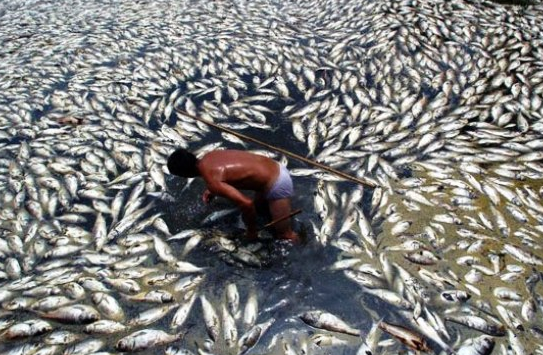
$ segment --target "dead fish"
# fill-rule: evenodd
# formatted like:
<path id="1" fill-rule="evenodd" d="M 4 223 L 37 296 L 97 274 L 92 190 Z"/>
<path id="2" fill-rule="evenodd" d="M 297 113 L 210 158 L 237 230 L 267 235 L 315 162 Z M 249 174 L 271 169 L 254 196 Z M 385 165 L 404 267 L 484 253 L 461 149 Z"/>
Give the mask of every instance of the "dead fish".
<path id="1" fill-rule="evenodd" d="M 332 334 L 313 334 L 310 338 L 315 345 L 316 345 L 322 348 L 322 347 L 329 346 L 344 346 L 350 343 L 346 340 L 341 339 L 336 336 Z"/>
<path id="2" fill-rule="evenodd" d="M 71 345 L 65 349 L 63 355 L 83 355 L 92 354 L 97 352 L 105 346 L 105 341 L 100 339 L 88 339 L 79 343 Z"/>
<path id="3" fill-rule="evenodd" d="M 236 325 L 235 320 L 228 310 L 226 305 L 222 303 L 222 324 L 223 336 L 222 338 L 227 346 L 231 347 L 237 342 L 238 338 L 238 331 Z"/>
<path id="4" fill-rule="evenodd" d="M 360 331 L 350 326 L 342 320 L 334 315 L 323 311 L 315 310 L 317 311 L 309 311 L 304 313 L 299 316 L 305 323 L 313 327 L 327 330 L 351 335 L 356 336 L 360 336 Z"/>
<path id="5" fill-rule="evenodd" d="M 235 283 L 229 283 L 226 288 L 226 295 L 227 303 L 229 310 L 233 316 L 235 318 L 239 318 L 240 314 L 239 307 L 239 295 L 237 287 Z"/>
<path id="6" fill-rule="evenodd" d="M 180 305 L 176 303 L 167 305 L 151 308 L 144 311 L 140 313 L 135 317 L 129 320 L 127 324 L 130 326 L 145 326 L 153 323 L 161 319 L 167 315 L 170 311 L 179 306 Z"/>
<path id="7" fill-rule="evenodd" d="M 131 296 L 126 295 L 125 298 L 131 301 L 139 302 L 156 303 L 169 303 L 175 300 L 172 294 L 165 290 L 153 290 L 146 292 L 144 292 Z"/>
<path id="8" fill-rule="evenodd" d="M 41 348 L 42 344 L 38 343 L 26 343 L 28 344 L 23 344 L 15 346 L 14 346 L 8 351 L 4 352 L 5 355 L 31 355 L 36 354 L 39 349 Z"/>
<path id="9" fill-rule="evenodd" d="M 40 311 L 44 312 L 47 311 L 51 311 L 58 308 L 75 302 L 75 301 L 68 298 L 64 296 L 50 296 L 41 299 L 33 304 L 31 308 L 36 311 Z"/>
<path id="10" fill-rule="evenodd" d="M 248 296 L 243 314 L 243 322 L 245 326 L 250 327 L 254 325 L 256 321 L 258 314 L 258 299 L 255 290 L 251 290 Z"/>
<path id="11" fill-rule="evenodd" d="M 505 244 L 503 250 L 504 253 L 506 253 L 521 262 L 531 265 L 543 265 L 543 260 L 535 255 L 520 248 L 510 244 Z"/>
<path id="12" fill-rule="evenodd" d="M 52 325 L 48 322 L 43 320 L 36 319 L 34 320 L 29 320 L 10 326 L 5 332 L 1 334 L 0 338 L 7 340 L 15 340 L 30 337 L 38 336 L 47 333 L 53 329 Z"/>
<path id="13" fill-rule="evenodd" d="M 205 218 L 204 219 L 201 223 L 202 226 L 206 226 L 211 224 L 234 213 L 239 210 L 236 208 L 229 208 L 231 209 L 226 209 L 218 211 L 213 212 Z"/>
<path id="14" fill-rule="evenodd" d="M 164 272 L 155 274 L 153 273 L 144 276 L 142 280 L 144 284 L 146 284 L 150 286 L 159 287 L 168 285 L 180 278 L 180 274 L 176 273 Z M 143 292 L 138 295 L 144 294 Z"/>
<path id="15" fill-rule="evenodd" d="M 275 321 L 275 318 L 271 318 L 265 322 L 256 325 L 251 328 L 239 339 L 238 343 L 239 349 L 240 347 L 239 353 L 240 355 L 245 353 L 252 348 Z"/>
<path id="16" fill-rule="evenodd" d="M 425 339 L 420 335 L 408 329 L 401 326 L 395 325 L 381 321 L 378 326 L 382 330 L 387 333 L 391 335 L 407 346 L 415 350 L 420 351 L 427 352 L 431 351 L 427 344 Z"/>
<path id="17" fill-rule="evenodd" d="M 78 340 L 82 338 L 84 334 L 75 333 L 70 331 L 64 330 L 56 330 L 47 335 L 44 339 L 44 343 L 50 345 L 66 345 Z"/>
<path id="18" fill-rule="evenodd" d="M 173 263 L 177 262 L 177 258 L 173 254 L 171 247 L 158 236 L 154 235 L 153 237 L 155 250 L 162 261 L 169 263 Z"/>
<path id="19" fill-rule="evenodd" d="M 471 294 L 470 296 L 467 292 L 460 290 L 447 290 L 440 293 L 441 298 L 447 302 L 455 303 L 460 302 L 464 302 L 471 298 Z"/>
<path id="20" fill-rule="evenodd" d="M 203 294 L 200 299 L 202 305 L 204 320 L 209 335 L 213 341 L 219 340 L 220 328 L 220 321 L 218 316 L 215 310 L 211 304 Z"/>
<path id="21" fill-rule="evenodd" d="M 422 250 L 418 251 L 404 254 L 404 257 L 408 260 L 414 263 L 422 265 L 432 265 L 436 264 L 439 260 L 440 259 L 431 252 L 426 250 Z"/>
<path id="22" fill-rule="evenodd" d="M 149 329 L 145 329 L 143 330 L 137 331 L 119 340 L 115 346 L 116 350 L 124 352 L 137 352 L 165 345 L 179 340 L 183 337 L 184 333 L 173 334 L 169 334 L 161 330 Z"/>
<path id="23" fill-rule="evenodd" d="M 230 254 L 231 257 L 247 265 L 248 266 L 259 268 L 263 265 L 262 264 L 259 258 L 253 253 L 248 250 L 243 249 L 239 249 Z"/>
<path id="24" fill-rule="evenodd" d="M 176 329 L 184 324 L 189 314 L 196 299 L 196 293 L 192 291 L 188 291 L 183 297 L 183 301 L 178 309 L 175 313 L 170 324 L 171 329 Z"/>
<path id="25" fill-rule="evenodd" d="M 92 334 L 112 334 L 120 332 L 124 332 L 128 327 L 121 323 L 115 321 L 107 320 L 100 320 L 86 326 L 84 332 Z"/>
<path id="26" fill-rule="evenodd" d="M 501 324 L 493 324 L 482 318 L 478 316 L 472 315 L 449 315 L 445 317 L 445 320 L 466 326 L 492 336 L 505 336 L 505 327 Z"/>
<path id="27" fill-rule="evenodd" d="M 177 262 L 171 265 L 176 271 L 186 273 L 202 272 L 207 268 L 205 267 L 199 267 L 191 263 L 182 261 L 177 261 Z"/>
<path id="28" fill-rule="evenodd" d="M 495 342 L 493 338 L 485 335 L 476 338 L 470 339 L 456 351 L 458 355 L 490 355 L 494 348 Z"/>
<path id="29" fill-rule="evenodd" d="M 177 346 L 171 345 L 165 350 L 164 354 L 167 355 L 195 355 L 192 351 L 182 348 L 181 348 Z M 203 352 L 200 353 L 204 354 Z"/>
<path id="30" fill-rule="evenodd" d="M 123 310 L 121 306 L 116 299 L 112 296 L 106 293 L 102 292 L 96 292 L 92 294 L 91 299 L 98 309 L 100 311 L 110 319 L 121 322 L 125 320 L 125 315 Z"/>
<path id="31" fill-rule="evenodd" d="M 88 324 L 96 321 L 100 319 L 100 314 L 93 307 L 86 305 L 79 304 L 75 305 L 65 306 L 53 311 L 45 313 L 40 313 L 41 316 L 48 319 L 52 319 L 59 322 L 63 323 L 72 324 Z"/>

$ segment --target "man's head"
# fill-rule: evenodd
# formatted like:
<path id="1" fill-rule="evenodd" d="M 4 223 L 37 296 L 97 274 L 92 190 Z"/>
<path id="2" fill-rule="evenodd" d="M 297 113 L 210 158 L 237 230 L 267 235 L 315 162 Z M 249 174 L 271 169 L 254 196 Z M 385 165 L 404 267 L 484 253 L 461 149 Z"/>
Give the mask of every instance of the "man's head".
<path id="1" fill-rule="evenodd" d="M 173 152 L 170 156 L 167 163 L 170 173 L 178 176 L 185 177 L 195 177 L 200 175 L 197 166 L 198 160 L 195 155 L 188 151 L 182 148 L 180 148 Z"/>

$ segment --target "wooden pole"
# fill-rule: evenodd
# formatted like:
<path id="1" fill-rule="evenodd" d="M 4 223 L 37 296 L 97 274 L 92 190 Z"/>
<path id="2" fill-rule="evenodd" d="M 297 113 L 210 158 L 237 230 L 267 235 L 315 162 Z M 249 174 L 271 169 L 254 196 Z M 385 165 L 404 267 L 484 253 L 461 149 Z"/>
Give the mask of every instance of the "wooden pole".
<path id="1" fill-rule="evenodd" d="M 192 115 L 186 112 L 179 110 L 175 110 L 179 114 L 201 122 L 215 128 L 233 135 L 243 140 L 255 143 L 263 146 L 267 148 L 281 153 L 295 159 L 341 177 L 348 180 L 371 187 L 377 187 L 378 185 L 374 182 L 365 178 L 358 178 L 314 161 L 281 148 L 274 146 L 237 132 L 204 119 Z"/>
<path id="2" fill-rule="evenodd" d="M 273 226 L 278 223 L 282 221 L 292 217 L 302 212 L 302 210 L 300 209 L 296 209 L 298 210 L 293 211 L 289 214 L 272 221 L 264 226 L 258 230 L 259 232 Z"/>

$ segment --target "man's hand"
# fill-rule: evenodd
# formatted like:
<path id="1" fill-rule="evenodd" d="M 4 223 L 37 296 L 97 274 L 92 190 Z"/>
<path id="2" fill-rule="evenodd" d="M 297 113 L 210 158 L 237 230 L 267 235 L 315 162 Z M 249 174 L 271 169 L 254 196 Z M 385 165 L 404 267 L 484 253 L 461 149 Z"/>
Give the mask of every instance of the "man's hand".
<path id="1" fill-rule="evenodd" d="M 206 189 L 203 194 L 202 199 L 205 204 L 207 204 L 213 199 L 214 195 L 207 189 Z"/>
<path id="2" fill-rule="evenodd" d="M 242 193 L 236 188 L 226 183 L 219 181 L 208 179 L 206 181 L 208 188 L 204 193 L 203 199 L 206 204 L 212 194 L 224 197 L 236 203 L 242 212 L 242 218 L 247 228 L 246 235 L 248 239 L 257 239 L 256 216 L 256 210 L 253 201 Z"/>

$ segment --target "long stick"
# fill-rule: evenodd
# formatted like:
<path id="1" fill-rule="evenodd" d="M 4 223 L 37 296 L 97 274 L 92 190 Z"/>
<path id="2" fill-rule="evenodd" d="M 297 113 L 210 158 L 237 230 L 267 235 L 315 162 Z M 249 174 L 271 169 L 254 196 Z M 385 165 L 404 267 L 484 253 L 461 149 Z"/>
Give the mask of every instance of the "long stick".
<path id="1" fill-rule="evenodd" d="M 348 180 L 364 185 L 376 188 L 377 184 L 370 180 L 365 178 L 358 178 L 335 169 L 324 165 L 314 161 L 281 148 L 276 147 L 256 139 L 237 132 L 204 119 L 199 118 L 180 110 L 175 110 L 179 114 L 191 118 L 233 135 L 243 140 L 252 142 L 263 146 L 269 149 L 274 150 L 288 156 L 336 175 Z"/>
<path id="2" fill-rule="evenodd" d="M 292 217 L 302 212 L 302 210 L 300 209 L 296 209 L 298 210 L 293 211 L 289 214 L 272 221 L 261 228 L 258 230 L 260 231 L 264 230 L 282 221 Z"/>

